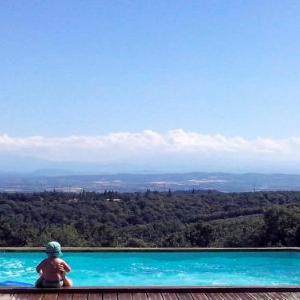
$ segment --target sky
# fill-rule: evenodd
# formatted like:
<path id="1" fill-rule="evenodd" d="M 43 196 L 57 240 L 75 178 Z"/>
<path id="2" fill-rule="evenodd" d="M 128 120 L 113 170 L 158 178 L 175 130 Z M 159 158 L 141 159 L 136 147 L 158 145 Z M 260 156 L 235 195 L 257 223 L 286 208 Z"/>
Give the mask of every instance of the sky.
<path id="1" fill-rule="evenodd" d="M 22 163 L 36 161 L 35 168 L 74 162 L 97 164 L 100 172 L 102 165 L 118 165 L 117 171 L 144 169 L 156 171 L 192 171 L 273 172 L 300 173 L 300 8 L 300 1 L 255 1 L 175 1 L 67 1 L 20 1 L 0 1 L 0 170 L 22 168 Z"/>

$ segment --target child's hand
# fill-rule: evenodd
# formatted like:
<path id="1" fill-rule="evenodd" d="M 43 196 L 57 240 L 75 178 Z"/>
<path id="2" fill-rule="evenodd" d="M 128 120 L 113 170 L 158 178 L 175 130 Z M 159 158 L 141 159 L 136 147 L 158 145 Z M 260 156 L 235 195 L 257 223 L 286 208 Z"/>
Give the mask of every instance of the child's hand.
<path id="1" fill-rule="evenodd" d="M 60 263 L 58 266 L 59 271 L 65 273 L 66 271 L 63 264 Z"/>

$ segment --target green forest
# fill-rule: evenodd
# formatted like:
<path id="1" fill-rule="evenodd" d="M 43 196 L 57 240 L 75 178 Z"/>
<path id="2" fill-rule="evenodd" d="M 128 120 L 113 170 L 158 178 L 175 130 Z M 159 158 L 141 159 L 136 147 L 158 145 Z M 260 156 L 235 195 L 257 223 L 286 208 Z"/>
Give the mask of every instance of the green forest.
<path id="1" fill-rule="evenodd" d="M 180 192 L 158 192 L 149 190 L 142 193 L 120 193 L 109 191 L 102 193 L 89 192 L 75 193 L 48 192 L 34 193 L 0 193 L 0 246 L 44 246 L 49 240 L 58 240 L 65 246 L 132 247 L 257 247 L 280 246 L 300 246 L 300 192 L 260 192 L 238 193 L 223 193 L 215 191 L 200 191 L 196 190 Z"/>

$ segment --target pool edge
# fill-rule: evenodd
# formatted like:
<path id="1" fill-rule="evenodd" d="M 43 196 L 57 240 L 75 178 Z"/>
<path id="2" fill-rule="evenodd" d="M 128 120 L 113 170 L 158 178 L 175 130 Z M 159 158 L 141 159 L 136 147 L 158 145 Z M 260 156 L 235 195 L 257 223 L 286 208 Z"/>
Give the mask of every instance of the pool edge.
<path id="1" fill-rule="evenodd" d="M 136 248 L 130 247 L 126 248 L 112 247 L 63 247 L 63 252 L 229 252 L 233 251 L 244 252 L 282 252 L 287 251 L 296 252 L 300 252 L 300 247 L 258 247 L 236 248 L 201 248 L 197 247 L 189 248 Z M 0 247 L 0 252 L 40 252 L 46 249 L 43 247 Z"/>
<path id="2" fill-rule="evenodd" d="M 127 286 L 125 287 L 92 287 L 58 288 L 15 288 L 11 287 L 5 288 L 0 288 L 0 294 L 15 293 L 81 293 L 85 292 L 94 293 L 110 293 L 114 292 L 125 293 L 157 292 L 180 293 L 194 292 L 215 293 L 242 293 L 251 292 L 255 293 L 260 292 L 300 292 L 300 286 L 261 286 L 263 287 L 255 286 L 234 286 L 236 287 L 216 286 L 212 287 L 206 286 L 165 286 L 157 287 L 151 286 L 133 287 Z"/>

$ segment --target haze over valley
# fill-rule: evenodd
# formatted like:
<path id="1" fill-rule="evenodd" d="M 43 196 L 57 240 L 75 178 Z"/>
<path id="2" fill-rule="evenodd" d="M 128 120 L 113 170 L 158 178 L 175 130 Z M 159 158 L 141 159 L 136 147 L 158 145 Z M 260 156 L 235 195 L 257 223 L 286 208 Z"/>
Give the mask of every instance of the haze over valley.
<path id="1" fill-rule="evenodd" d="M 105 191 L 132 192 L 144 192 L 147 190 L 157 191 L 202 190 L 215 190 L 223 192 L 242 192 L 265 191 L 300 191 L 300 175 L 274 174 L 262 174 L 254 173 L 242 174 L 194 172 L 190 173 L 126 174 L 78 175 L 71 175 L 67 172 L 62 170 L 48 169 L 50 170 L 40 170 L 33 173 L 22 174 L 4 173 L 0 173 L 0 191 L 5 192 L 31 192 L 54 191 L 72 192 L 93 191 L 101 193 Z"/>

